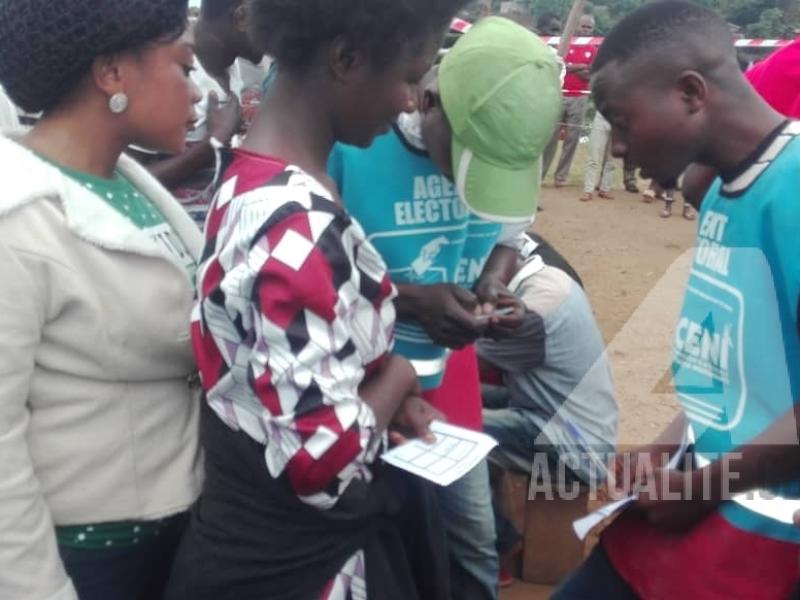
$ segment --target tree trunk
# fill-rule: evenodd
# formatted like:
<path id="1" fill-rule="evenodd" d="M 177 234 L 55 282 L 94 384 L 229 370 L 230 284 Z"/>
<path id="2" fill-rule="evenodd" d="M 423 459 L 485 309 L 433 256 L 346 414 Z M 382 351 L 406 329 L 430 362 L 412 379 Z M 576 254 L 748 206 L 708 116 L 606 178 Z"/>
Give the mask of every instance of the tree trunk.
<path id="1" fill-rule="evenodd" d="M 577 27 L 579 19 L 583 13 L 585 2 L 585 0 L 574 0 L 567 21 L 563 30 L 558 49 L 558 55 L 563 58 L 565 57 L 570 45 L 571 39 Z"/>

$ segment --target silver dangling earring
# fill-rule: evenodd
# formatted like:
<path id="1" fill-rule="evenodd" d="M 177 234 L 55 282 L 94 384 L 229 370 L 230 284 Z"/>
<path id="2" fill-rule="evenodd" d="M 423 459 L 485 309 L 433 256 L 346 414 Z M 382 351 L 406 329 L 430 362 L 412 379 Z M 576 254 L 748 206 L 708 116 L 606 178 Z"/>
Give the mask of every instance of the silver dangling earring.
<path id="1" fill-rule="evenodd" d="M 126 94 L 122 92 L 118 92 L 111 96 L 109 100 L 109 108 L 112 113 L 117 114 L 121 114 L 127 109 L 128 105 L 128 98 Z"/>

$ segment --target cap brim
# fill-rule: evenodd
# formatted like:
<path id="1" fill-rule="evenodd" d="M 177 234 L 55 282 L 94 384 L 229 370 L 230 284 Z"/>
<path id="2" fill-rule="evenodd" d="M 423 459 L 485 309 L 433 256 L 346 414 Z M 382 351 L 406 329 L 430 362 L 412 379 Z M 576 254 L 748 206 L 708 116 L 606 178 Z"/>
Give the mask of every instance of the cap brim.
<path id="1" fill-rule="evenodd" d="M 461 197 L 471 211 L 480 217 L 490 221 L 502 223 L 526 223 L 531 221 L 535 216 L 539 201 L 541 185 L 541 156 L 529 166 L 518 170 L 505 169 L 483 161 L 466 148 L 454 137 L 452 146 L 453 170 L 457 189 Z"/>

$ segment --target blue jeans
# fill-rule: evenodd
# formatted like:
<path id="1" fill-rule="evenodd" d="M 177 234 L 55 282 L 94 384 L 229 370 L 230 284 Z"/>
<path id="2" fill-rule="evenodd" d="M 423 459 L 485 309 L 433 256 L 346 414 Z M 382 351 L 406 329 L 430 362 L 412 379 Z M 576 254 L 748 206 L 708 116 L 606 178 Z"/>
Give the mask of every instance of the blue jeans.
<path id="1" fill-rule="evenodd" d="M 161 600 L 166 586 L 179 541 L 188 521 L 188 514 L 183 514 L 172 518 L 169 523 L 159 535 L 134 546 L 103 549 L 88 549 L 59 546 L 59 552 L 68 574 L 81 600 Z"/>
<path id="2" fill-rule="evenodd" d="M 498 441 L 498 446 L 489 454 L 489 461 L 494 469 L 530 475 L 536 452 L 544 452 L 547 456 L 548 472 L 553 476 L 559 472 L 559 454 L 553 446 L 537 445 L 536 441 L 540 438 L 541 430 L 530 417 L 530 412 L 520 408 L 506 408 L 484 408 L 483 413 L 483 431 Z M 497 544 L 498 553 L 502 555 L 511 550 L 521 538 L 521 534 L 501 511 L 499 505 L 495 504 L 495 525 L 498 537 Z M 505 389 L 499 390 L 494 389 L 484 394 L 484 404 L 499 406 L 508 401 Z M 586 483 L 590 476 L 586 470 L 574 471 L 568 467 L 565 472 L 568 482 Z"/>
<path id="3" fill-rule="evenodd" d="M 553 476 L 559 472 L 559 461 L 563 460 L 562 453 L 575 453 L 577 464 L 564 463 L 565 473 L 569 481 L 588 483 L 598 476 L 587 459 L 581 456 L 579 447 L 560 447 L 551 444 L 531 416 L 531 411 L 516 407 L 484 408 L 483 413 L 483 431 L 498 441 L 498 446 L 489 454 L 489 462 L 503 469 L 530 475 L 537 453 L 545 453 L 549 475 Z M 614 446 L 609 445 L 601 447 L 593 446 L 594 451 L 601 455 L 614 452 Z"/>
<path id="4" fill-rule="evenodd" d="M 485 459 L 463 477 L 450 485 L 439 489 L 438 495 L 447 536 L 451 560 L 453 597 L 461 600 L 484 599 L 496 600 L 498 593 L 499 560 L 495 546 L 496 536 L 487 463 Z"/>
<path id="5" fill-rule="evenodd" d="M 584 563 L 565 580 L 561 584 L 551 596 L 551 600 L 585 600 L 590 598 L 594 600 L 637 600 L 638 597 L 613 567 L 602 545 L 598 544 Z"/>

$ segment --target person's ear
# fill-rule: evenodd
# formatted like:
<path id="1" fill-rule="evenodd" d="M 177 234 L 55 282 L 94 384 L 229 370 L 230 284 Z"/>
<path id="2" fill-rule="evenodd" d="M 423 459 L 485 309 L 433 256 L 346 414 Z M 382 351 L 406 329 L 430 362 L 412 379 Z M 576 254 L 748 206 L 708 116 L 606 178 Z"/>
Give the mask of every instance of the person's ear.
<path id="1" fill-rule="evenodd" d="M 124 70 L 120 60 L 120 56 L 116 54 L 102 55 L 95 58 L 90 69 L 92 80 L 95 87 L 105 93 L 109 98 L 118 93 L 125 93 L 124 84 Z"/>
<path id="2" fill-rule="evenodd" d="M 425 89 L 420 96 L 421 99 L 418 108 L 419 112 L 424 115 L 440 107 L 440 100 L 438 94 L 429 89 Z"/>
<path id="3" fill-rule="evenodd" d="M 698 112 L 706 105 L 708 94 L 708 87 L 707 83 L 702 75 L 695 71 L 684 71 L 679 77 L 676 85 L 680 98 L 687 108 L 690 115 Z"/>
<path id="4" fill-rule="evenodd" d="M 246 32 L 248 27 L 249 19 L 248 8 L 246 3 L 242 1 L 234 10 L 231 16 L 235 29 L 240 32 Z"/>
<path id="5" fill-rule="evenodd" d="M 341 36 L 337 36 L 330 45 L 329 50 L 329 68 L 335 80 L 343 82 L 351 79 L 355 73 L 367 66 L 367 60 L 365 56 L 354 47 L 351 41 Z"/>

